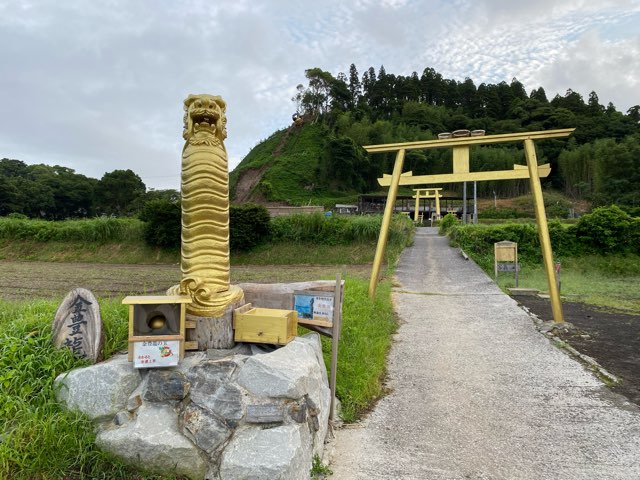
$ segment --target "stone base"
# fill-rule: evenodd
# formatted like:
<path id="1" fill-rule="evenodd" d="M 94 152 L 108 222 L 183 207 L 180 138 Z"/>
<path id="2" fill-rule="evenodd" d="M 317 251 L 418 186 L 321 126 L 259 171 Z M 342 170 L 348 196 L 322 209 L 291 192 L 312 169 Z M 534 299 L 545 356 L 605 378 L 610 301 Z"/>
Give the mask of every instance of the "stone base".
<path id="1" fill-rule="evenodd" d="M 328 429 L 330 395 L 320 336 L 313 333 L 295 339 L 285 346 L 269 352 L 258 351 L 241 344 L 233 351 L 216 350 L 228 354 L 215 359 L 202 352 L 188 353 L 178 366 L 161 369 L 135 369 L 125 354 L 116 356 L 107 362 L 61 374 L 55 381 L 58 400 L 72 410 L 78 410 L 94 420 L 97 431 L 96 443 L 103 449 L 117 456 L 127 463 L 161 475 L 174 475 L 195 480 L 236 480 L 240 478 L 294 480 L 308 479 L 314 455 L 322 456 Z"/>
<path id="2" fill-rule="evenodd" d="M 243 298 L 241 301 L 228 305 L 222 315 L 218 317 L 205 317 L 186 313 L 186 320 L 196 322 L 196 329 L 187 329 L 186 334 L 186 341 L 197 341 L 199 351 L 205 351 L 209 349 L 230 349 L 235 346 L 233 326 L 233 311 L 246 303 Z"/>

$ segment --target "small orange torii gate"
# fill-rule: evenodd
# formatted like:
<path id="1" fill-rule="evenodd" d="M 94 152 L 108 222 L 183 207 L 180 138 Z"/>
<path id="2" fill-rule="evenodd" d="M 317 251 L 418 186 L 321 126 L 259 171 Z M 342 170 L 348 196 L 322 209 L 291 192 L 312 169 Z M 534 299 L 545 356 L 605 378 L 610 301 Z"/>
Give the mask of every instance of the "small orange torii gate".
<path id="1" fill-rule="evenodd" d="M 555 278 L 552 251 L 543 199 L 540 177 L 547 177 L 551 171 L 550 164 L 538 165 L 534 140 L 568 137 L 576 129 L 572 128 L 562 129 L 482 136 L 458 137 L 434 140 L 363 146 L 368 153 L 397 152 L 392 175 L 385 175 L 378 179 L 380 186 L 390 186 L 372 269 L 369 287 L 369 297 L 374 298 L 387 241 L 390 223 L 399 185 L 420 185 L 494 180 L 521 179 L 529 178 L 534 202 L 536 219 L 541 248 L 548 284 L 554 321 L 559 324 L 564 322 L 559 293 Z M 527 165 L 514 165 L 513 170 L 469 172 L 469 152 L 471 146 L 510 142 L 523 141 Z M 427 175 L 414 176 L 411 172 L 402 173 L 405 151 L 416 149 L 446 148 L 452 148 L 453 172 L 449 174 Z"/>

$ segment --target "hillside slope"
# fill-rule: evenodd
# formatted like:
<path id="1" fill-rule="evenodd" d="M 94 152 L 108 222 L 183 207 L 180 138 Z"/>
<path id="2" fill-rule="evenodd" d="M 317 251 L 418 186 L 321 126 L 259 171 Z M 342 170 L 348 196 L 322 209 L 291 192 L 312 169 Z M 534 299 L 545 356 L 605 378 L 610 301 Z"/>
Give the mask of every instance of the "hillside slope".
<path id="1" fill-rule="evenodd" d="M 350 139 L 343 137 L 337 137 L 323 124 L 306 123 L 278 131 L 252 149 L 230 175 L 231 200 L 236 203 L 254 202 L 265 204 L 285 204 L 292 205 L 323 204 L 332 205 L 342 200 L 351 201 L 364 190 L 354 177 L 359 177 L 357 162 L 367 155 Z M 349 166 L 344 173 L 339 170 L 342 165 Z"/>

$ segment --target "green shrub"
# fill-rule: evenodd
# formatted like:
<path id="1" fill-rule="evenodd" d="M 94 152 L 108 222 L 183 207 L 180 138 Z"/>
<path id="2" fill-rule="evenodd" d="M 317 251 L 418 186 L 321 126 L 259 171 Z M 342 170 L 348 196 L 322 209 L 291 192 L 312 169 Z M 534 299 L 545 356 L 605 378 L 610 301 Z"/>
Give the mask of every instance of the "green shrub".
<path id="1" fill-rule="evenodd" d="M 494 243 L 506 240 L 518 243 L 518 253 L 522 261 L 537 259 L 539 255 L 539 243 L 535 225 L 531 224 L 505 224 L 488 226 L 482 225 L 456 225 L 451 228 L 449 235 L 453 241 L 466 251 L 473 252 L 482 255 L 493 255 Z"/>
<path id="2" fill-rule="evenodd" d="M 452 241 L 466 251 L 492 259 L 494 252 L 494 243 L 505 240 L 518 243 L 518 255 L 521 262 L 526 263 L 536 263 L 541 261 L 541 253 L 536 224 L 530 223 L 526 224 L 480 225 L 455 225 L 450 229 L 448 234 Z M 576 225 L 565 225 L 556 220 L 551 220 L 548 225 L 553 252 L 555 257 L 567 257 L 580 255 L 585 252 L 583 246 L 575 235 Z"/>
<path id="3" fill-rule="evenodd" d="M 154 247 L 173 248 L 179 248 L 181 239 L 181 208 L 179 203 L 162 199 L 149 201 L 144 205 L 140 215 L 140 219 L 145 222 L 144 231 L 144 239 L 147 244 Z"/>
<path id="4" fill-rule="evenodd" d="M 230 246 L 233 251 L 246 251 L 266 242 L 271 238 L 271 232 L 270 215 L 266 208 L 260 205 L 249 203 L 230 207 Z"/>
<path id="5" fill-rule="evenodd" d="M 633 217 L 640 217 L 640 206 L 620 205 L 620 208 L 626 212 L 628 214 Z"/>
<path id="6" fill-rule="evenodd" d="M 14 212 L 7 215 L 7 218 L 21 220 L 27 220 L 28 218 L 28 216 L 21 213 L 15 212 Z"/>
<path id="7" fill-rule="evenodd" d="M 584 216 L 574 225 L 566 225 L 557 220 L 550 220 L 548 224 L 550 238 L 554 255 L 558 257 L 574 257 L 592 253 L 599 254 L 619 254 L 640 253 L 640 219 L 631 217 L 615 205 L 607 208 L 598 208 L 592 213 Z M 518 243 L 519 256 L 523 262 L 539 262 L 541 257 L 536 224 L 478 225 L 455 225 L 450 228 L 448 233 L 452 241 L 464 249 L 479 255 L 493 256 L 493 243 L 503 240 L 510 240 Z"/>
<path id="8" fill-rule="evenodd" d="M 440 222 L 439 227 L 439 231 L 440 235 L 446 235 L 451 228 L 455 225 L 458 224 L 458 220 L 456 216 L 450 213 L 447 213 Z"/>
<path id="9" fill-rule="evenodd" d="M 585 253 L 584 246 L 579 240 L 576 235 L 576 225 L 568 225 L 561 223 L 557 218 L 549 221 L 548 225 L 550 238 L 554 254 L 559 257 L 572 257 L 581 255 Z"/>
<path id="10" fill-rule="evenodd" d="M 558 202 L 547 204 L 545 201 L 545 208 L 546 214 L 548 218 L 567 218 L 569 214 L 570 208 L 568 202 Z"/>
<path id="11" fill-rule="evenodd" d="M 576 226 L 576 235 L 579 241 L 588 249 L 595 253 L 640 253 L 640 219 L 632 217 L 617 206 L 596 208 L 591 214 L 582 216 Z"/>
<path id="12" fill-rule="evenodd" d="M 155 200 L 145 204 L 140 217 L 145 222 L 144 237 L 147 245 L 167 248 L 179 248 L 181 240 L 181 208 L 179 203 L 163 200 Z M 247 204 L 238 206 L 231 206 L 229 210 L 230 224 L 230 248 L 237 251 L 249 250 L 258 245 L 267 241 L 270 237 L 270 219 L 268 211 L 264 207 L 254 204 Z"/>

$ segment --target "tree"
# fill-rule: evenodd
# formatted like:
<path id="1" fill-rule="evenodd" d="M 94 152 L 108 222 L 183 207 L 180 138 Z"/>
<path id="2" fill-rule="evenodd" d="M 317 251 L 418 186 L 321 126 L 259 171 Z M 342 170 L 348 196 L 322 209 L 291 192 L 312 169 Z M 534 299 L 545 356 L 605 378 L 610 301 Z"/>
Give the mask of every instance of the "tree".
<path id="1" fill-rule="evenodd" d="M 357 70 L 355 64 L 351 63 L 349 71 L 349 90 L 351 97 L 351 105 L 354 109 L 358 104 L 362 89 Z"/>
<path id="2" fill-rule="evenodd" d="M 143 204 L 153 200 L 164 200 L 175 203 L 180 201 L 180 192 L 174 189 L 165 189 L 157 190 L 151 187 L 145 194 L 142 200 Z"/>
<path id="3" fill-rule="evenodd" d="M 584 102 L 583 98 L 580 94 L 576 92 L 569 88 L 566 92 L 564 97 L 561 97 L 557 94 L 552 101 L 551 104 L 556 107 L 561 108 L 565 108 L 573 112 L 578 114 L 582 114 L 586 113 L 587 106 Z"/>
<path id="4" fill-rule="evenodd" d="M 145 203 L 140 212 L 139 219 L 145 222 L 143 234 L 147 244 L 153 246 L 158 246 L 168 248 L 180 248 L 181 224 L 181 208 L 180 203 L 161 198 L 157 198 Z"/>
<path id="5" fill-rule="evenodd" d="M 331 80 L 330 85 L 331 109 L 333 112 L 337 113 L 337 111 L 343 112 L 348 110 L 352 103 L 352 96 L 346 81 L 346 75 L 342 72 L 338 74 L 337 78 Z"/>
<path id="6" fill-rule="evenodd" d="M 51 182 L 50 184 L 54 192 L 55 212 L 53 218 L 58 219 L 82 217 L 90 216 L 94 214 L 95 189 L 98 181 L 94 179 L 72 172 L 60 174 L 56 177 L 55 182 Z"/>
<path id="7" fill-rule="evenodd" d="M 372 106 L 372 97 L 375 85 L 377 80 L 375 71 L 372 66 L 363 74 L 362 81 L 362 94 L 365 101 L 368 106 Z"/>
<path id="8" fill-rule="evenodd" d="M 25 163 L 19 160 L 4 158 L 0 160 L 0 177 L 18 177 L 26 175 L 27 167 Z"/>
<path id="9" fill-rule="evenodd" d="M 444 94 L 444 103 L 445 107 L 451 109 L 455 109 L 461 105 L 461 101 L 458 82 L 453 79 L 446 79 L 442 82 Z"/>
<path id="10" fill-rule="evenodd" d="M 589 95 L 588 102 L 588 111 L 590 115 L 598 116 L 603 114 L 605 112 L 605 108 L 599 102 L 598 96 L 595 91 L 591 91 Z"/>
<path id="11" fill-rule="evenodd" d="M 514 98 L 518 98 L 523 100 L 528 98 L 525 90 L 524 87 L 521 82 L 519 82 L 517 78 L 513 77 L 510 85 Z"/>
<path id="12" fill-rule="evenodd" d="M 290 99 L 295 103 L 296 107 L 296 113 L 302 113 L 303 109 L 302 104 L 305 91 L 304 85 L 300 84 L 298 84 L 296 88 L 296 95 L 295 95 Z"/>
<path id="13" fill-rule="evenodd" d="M 637 123 L 640 123 L 640 105 L 636 105 L 628 109 L 627 114 L 629 118 L 633 121 Z"/>
<path id="14" fill-rule="evenodd" d="M 330 153 L 329 170 L 329 174 L 331 178 L 340 178 L 343 185 L 350 191 L 364 191 L 372 186 L 375 179 L 375 173 L 372 169 L 367 154 L 360 146 L 355 144 L 351 138 L 342 136 L 335 138 L 331 138 L 328 145 Z"/>
<path id="15" fill-rule="evenodd" d="M 4 216 L 14 212 L 18 212 L 18 206 L 16 203 L 18 196 L 18 191 L 16 185 L 15 179 L 0 176 L 0 216 Z"/>
<path id="16" fill-rule="evenodd" d="M 422 93 L 424 101 L 433 105 L 441 105 L 444 103 L 443 94 L 443 80 L 441 75 L 432 68 L 425 68 L 420 79 Z"/>
<path id="17" fill-rule="evenodd" d="M 461 104 L 466 114 L 471 117 L 476 117 L 481 116 L 482 112 L 480 106 L 479 96 L 477 94 L 477 90 L 473 80 L 467 77 L 459 86 L 458 89 L 460 96 Z"/>
<path id="18" fill-rule="evenodd" d="M 489 85 L 482 83 L 478 88 L 477 92 L 480 99 L 480 106 L 485 116 L 495 118 L 499 118 L 501 115 L 501 103 L 496 86 L 489 84 Z"/>
<path id="19" fill-rule="evenodd" d="M 331 97 L 331 86 L 335 79 L 330 73 L 318 68 L 313 68 L 305 71 L 305 75 L 309 81 L 309 86 L 303 97 L 302 103 L 305 113 L 310 113 L 316 115 L 320 115 L 326 113 L 329 108 Z"/>
<path id="20" fill-rule="evenodd" d="M 96 188 L 97 208 L 100 212 L 105 214 L 126 215 L 133 213 L 136 200 L 145 194 L 146 187 L 138 175 L 128 168 L 127 170 L 115 170 L 109 173 L 105 173 L 99 182 Z"/>
<path id="21" fill-rule="evenodd" d="M 16 212 L 24 214 L 32 218 L 55 218 L 56 209 L 55 208 L 55 201 L 53 188 L 46 184 L 26 178 L 16 178 L 16 187 L 17 191 L 16 202 Z"/>
<path id="22" fill-rule="evenodd" d="M 548 103 L 548 100 L 544 88 L 540 87 L 537 89 L 532 90 L 531 94 L 530 95 L 530 99 L 537 100 L 542 103 Z"/>
<path id="23" fill-rule="evenodd" d="M 510 85 L 503 81 L 496 85 L 496 92 L 498 96 L 500 103 L 500 111 L 499 116 L 506 117 L 511 107 L 511 103 L 516 97 Z"/>
<path id="24" fill-rule="evenodd" d="M 603 205 L 613 203 L 632 205 L 640 205 L 640 134 L 627 137 L 620 143 L 612 139 L 599 139 L 594 144 L 594 155 L 596 160 L 594 180 L 595 199 L 597 203 Z"/>

